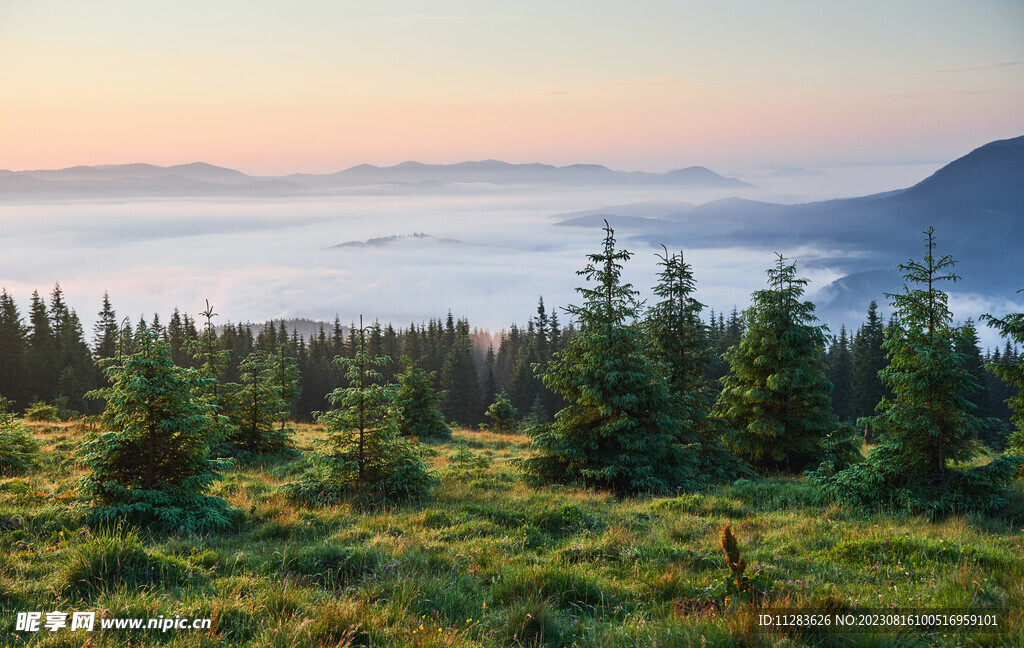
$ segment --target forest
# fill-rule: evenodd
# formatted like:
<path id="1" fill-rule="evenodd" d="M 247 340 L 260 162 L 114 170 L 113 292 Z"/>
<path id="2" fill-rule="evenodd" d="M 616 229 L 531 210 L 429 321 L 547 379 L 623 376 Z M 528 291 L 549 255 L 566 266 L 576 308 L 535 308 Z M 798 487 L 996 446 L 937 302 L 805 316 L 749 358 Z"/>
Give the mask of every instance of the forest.
<path id="1" fill-rule="evenodd" d="M 452 315 L 407 327 L 337 318 L 308 337 L 280 322 L 224 325 L 210 303 L 202 313 L 120 319 L 106 294 L 90 341 L 58 284 L 46 299 L 34 291 L 25 317 L 5 288 L 0 295 L 0 545 L 0 621 L 34 605 L 117 609 L 122 616 L 207 613 L 216 619 L 209 633 L 162 637 L 168 645 L 582 645 L 778 645 L 847 645 L 835 633 L 756 627 L 756 614 L 767 610 L 904 608 L 984 610 L 1002 614 L 1003 628 L 878 635 L 876 645 L 993 645 L 1020 640 L 1024 441 L 1024 314 L 985 314 L 1006 344 L 981 352 L 975 322 L 956 323 L 941 287 L 956 280 L 954 259 L 942 255 L 933 229 L 924 232 L 924 255 L 899 266 L 906 286 L 886 299 L 888 320 L 873 301 L 859 327 L 832 332 L 818 322 L 795 263 L 780 254 L 747 308 L 706 314 L 684 253 L 663 249 L 650 305 L 620 275 L 630 258 L 606 223 L 602 248 L 587 258 L 577 304 L 549 309 L 541 297 L 529 318 L 493 336 Z M 41 641 L 47 637 L 7 633 L 14 646 Z M 112 633 L 95 645 L 120 645 Z"/>

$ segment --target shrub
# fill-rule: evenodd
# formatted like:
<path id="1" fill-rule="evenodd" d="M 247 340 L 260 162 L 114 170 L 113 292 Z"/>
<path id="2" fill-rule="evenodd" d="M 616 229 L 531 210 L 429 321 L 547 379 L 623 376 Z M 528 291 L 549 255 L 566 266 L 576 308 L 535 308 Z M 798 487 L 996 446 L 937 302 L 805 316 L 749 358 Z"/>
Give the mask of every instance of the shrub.
<path id="1" fill-rule="evenodd" d="M 23 423 L 7 410 L 8 401 L 0 396 L 0 475 L 11 475 L 27 472 L 39 466 L 40 445 Z"/>

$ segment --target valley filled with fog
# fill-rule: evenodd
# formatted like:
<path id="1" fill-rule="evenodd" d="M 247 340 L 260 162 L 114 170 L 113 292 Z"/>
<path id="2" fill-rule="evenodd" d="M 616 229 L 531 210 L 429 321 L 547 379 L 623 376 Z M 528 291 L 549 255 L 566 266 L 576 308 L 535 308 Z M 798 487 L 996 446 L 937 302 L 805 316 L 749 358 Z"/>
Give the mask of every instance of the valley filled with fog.
<path id="1" fill-rule="evenodd" d="M 167 316 L 174 307 L 196 315 L 209 299 L 222 323 L 289 318 L 353 321 L 361 316 L 403 326 L 452 313 L 492 332 L 529 318 L 540 295 L 550 307 L 578 302 L 573 289 L 583 281 L 576 274 L 601 244 L 600 223 L 609 215 L 620 245 L 635 254 L 623 277 L 649 298 L 661 241 L 672 251 L 682 249 L 697 278 L 697 298 L 717 311 L 745 308 L 778 252 L 798 261 L 798 272 L 811 280 L 808 293 L 832 328 L 859 326 L 871 295 L 887 310 L 881 289 L 851 291 L 834 282 L 855 271 L 889 269 L 884 285 L 895 291 L 896 263 L 923 255 L 920 245 L 874 259 L 863 245 L 844 245 L 841 235 L 785 239 L 759 236 L 752 223 L 765 227 L 762 215 L 735 219 L 737 231 L 708 239 L 709 222 L 686 214 L 692 207 L 729 197 L 785 204 L 876 193 L 909 187 L 938 169 L 941 163 L 891 167 L 849 167 L 816 171 L 781 169 L 735 175 L 754 187 L 697 188 L 658 186 L 548 186 L 481 183 L 377 184 L 304 195 L 181 197 L 107 197 L 94 195 L 56 200 L 0 200 L 0 221 L 7 247 L 2 275 L 4 284 L 25 312 L 33 288 L 45 295 L 57 281 L 89 331 L 106 289 L 120 317 Z M 1001 313 L 1016 305 L 1011 297 L 968 290 L 950 300 L 958 318 L 974 317 L 988 309 Z M 983 343 L 995 344 L 995 337 L 983 332 Z M 586 227 L 569 221 L 590 216 Z M 782 231 L 789 225 L 783 220 L 770 226 Z M 716 212 L 715 227 L 728 219 Z M 962 265 L 956 269 L 965 276 L 973 269 Z M 916 226 L 906 240 L 919 239 Z M 950 241 L 938 230 L 940 246 Z"/>

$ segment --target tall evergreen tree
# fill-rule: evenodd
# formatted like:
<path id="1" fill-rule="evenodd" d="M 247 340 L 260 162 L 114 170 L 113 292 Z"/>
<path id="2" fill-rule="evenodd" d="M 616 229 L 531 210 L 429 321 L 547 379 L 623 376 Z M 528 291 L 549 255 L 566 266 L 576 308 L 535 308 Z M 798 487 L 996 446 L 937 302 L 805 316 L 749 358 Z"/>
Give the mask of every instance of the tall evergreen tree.
<path id="1" fill-rule="evenodd" d="M 889 504 L 934 514 L 969 509 L 996 511 L 1005 501 L 1005 485 L 1019 463 L 1002 456 L 982 467 L 958 468 L 954 464 L 971 460 L 977 453 L 976 433 L 980 425 L 969 397 L 976 381 L 965 366 L 967 356 L 957 351 L 965 331 L 953 327 L 946 294 L 938 288 L 939 282 L 959 279 L 951 270 L 955 263 L 951 256 L 936 257 L 933 227 L 925 232 L 926 251 L 923 261 L 911 260 L 899 266 L 906 282 L 902 293 L 888 295 L 898 317 L 887 331 L 884 345 L 889 363 L 880 377 L 893 392 L 893 399 L 883 399 L 870 425 L 885 432 L 880 443 L 873 449 L 866 461 L 822 481 L 828 491 L 839 499 L 863 505 Z"/>
<path id="2" fill-rule="evenodd" d="M 701 442 L 707 433 L 707 419 L 716 395 L 705 381 L 705 374 L 714 357 L 714 350 L 706 328 L 699 317 L 704 306 L 692 296 L 695 286 L 691 266 L 685 262 L 682 253 L 670 255 L 666 248 L 663 255 L 659 255 L 659 282 L 652 291 L 662 299 L 648 312 L 645 323 L 653 357 L 664 366 L 678 416 L 683 423 L 681 440 L 688 443 Z"/>
<path id="3" fill-rule="evenodd" d="M 888 391 L 878 375 L 887 365 L 883 344 L 885 337 L 885 326 L 878 313 L 876 301 L 872 301 L 869 306 L 866 322 L 860 327 L 855 336 L 851 352 L 853 359 L 853 375 L 851 387 L 851 417 L 858 422 L 858 426 L 867 426 L 866 422 L 859 420 L 874 415 L 876 407 Z"/>
<path id="4" fill-rule="evenodd" d="M 775 267 L 768 270 L 769 288 L 753 294 L 753 305 L 745 317 L 747 329 L 740 342 L 725 354 L 732 372 L 722 380 L 723 389 L 716 407 L 717 415 L 726 420 L 734 430 L 728 441 L 730 448 L 759 469 L 800 471 L 826 458 L 823 442 L 841 427 L 831 410 L 830 393 L 832 387 L 825 377 L 826 368 L 821 359 L 825 341 L 824 326 L 815 324 L 814 305 L 801 299 L 808 281 L 797 277 L 795 264 L 790 264 L 779 254 Z"/>
<path id="5" fill-rule="evenodd" d="M 1005 353 L 1002 363 L 993 363 L 989 365 L 989 369 L 1009 385 L 1017 389 L 1016 393 L 1009 396 L 1006 401 L 1012 412 L 1012 422 L 1016 425 L 1016 430 L 1010 440 L 1010 444 L 1015 453 L 1024 454 L 1024 364 L 1014 357 L 1017 354 Z M 1011 313 L 1002 318 L 996 318 L 989 314 L 983 315 L 982 319 L 999 330 L 1001 335 L 1013 340 L 1017 344 L 1024 344 L 1024 313 Z"/>
<path id="6" fill-rule="evenodd" d="M 119 325 L 116 314 L 111 304 L 108 293 L 104 292 L 102 307 L 98 315 L 98 320 L 94 326 L 93 347 L 93 357 L 97 360 L 115 357 L 117 350 L 117 343 L 119 331 Z"/>
<path id="7" fill-rule="evenodd" d="M 27 332 L 17 305 L 4 288 L 0 296 L 0 396 L 10 400 L 18 410 L 27 407 L 29 396 L 24 387 L 26 372 L 26 356 L 28 349 Z"/>
<path id="8" fill-rule="evenodd" d="M 827 377 L 834 387 L 831 393 L 832 410 L 841 421 L 850 421 L 852 416 L 852 387 L 854 375 L 853 357 L 845 325 L 841 325 L 839 338 L 833 337 L 826 358 L 826 362 L 828 369 Z"/>
<path id="9" fill-rule="evenodd" d="M 534 444 L 537 454 L 523 463 L 528 472 L 543 480 L 579 482 L 620 492 L 667 492 L 692 484 L 697 472 L 696 458 L 677 442 L 681 421 L 674 415 L 668 383 L 645 351 L 643 333 L 635 323 L 641 305 L 632 286 L 621 282 L 622 264 L 632 256 L 627 250 L 616 250 L 613 230 L 606 222 L 603 252 L 589 255 L 590 263 L 579 273 L 595 286 L 577 288 L 584 304 L 566 309 L 579 320 L 581 329 L 542 371 L 544 384 L 566 398 L 569 405 L 558 413 L 553 424 L 535 428 Z"/>
<path id="10" fill-rule="evenodd" d="M 57 344 L 46 307 L 45 301 L 39 296 L 38 291 L 33 291 L 31 300 L 29 345 L 25 360 L 27 392 L 31 398 L 52 402 L 56 392 L 56 382 L 59 375 L 58 366 L 58 353 Z"/>
<path id="11" fill-rule="evenodd" d="M 472 427 L 480 423 L 483 409 L 476 366 L 472 355 L 471 342 L 467 331 L 455 332 L 453 327 L 453 343 L 441 370 L 441 386 L 445 393 L 441 403 L 441 408 L 447 420 L 466 427 Z"/>

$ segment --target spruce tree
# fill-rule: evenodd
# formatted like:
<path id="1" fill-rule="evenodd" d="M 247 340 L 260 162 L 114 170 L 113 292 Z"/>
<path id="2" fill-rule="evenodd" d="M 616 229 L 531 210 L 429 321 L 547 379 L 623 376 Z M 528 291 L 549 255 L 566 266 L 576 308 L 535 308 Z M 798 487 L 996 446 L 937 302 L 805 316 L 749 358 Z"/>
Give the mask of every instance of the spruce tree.
<path id="1" fill-rule="evenodd" d="M 834 387 L 831 393 L 831 400 L 833 412 L 842 421 L 850 421 L 852 416 L 852 407 L 853 359 L 850 344 L 845 325 L 841 325 L 839 338 L 833 337 L 826 358 L 826 362 L 828 369 L 827 377 Z"/>
<path id="2" fill-rule="evenodd" d="M 1010 445 L 1014 453 L 1024 455 L 1024 364 L 1014 358 L 1012 353 L 1005 353 L 1002 363 L 997 362 L 989 364 L 988 368 L 1006 383 L 1016 389 L 1016 393 L 1005 399 L 1012 412 L 1011 421 L 1015 424 L 1016 430 L 1010 438 Z M 996 318 L 989 314 L 983 315 L 982 320 L 987 322 L 998 330 L 1002 336 L 1010 339 L 1016 344 L 1024 344 L 1024 313 L 1011 313 L 1002 318 Z M 1009 348 L 1009 339 L 1007 344 Z"/>
<path id="3" fill-rule="evenodd" d="M 689 445 L 692 451 L 698 453 L 702 476 L 709 481 L 730 481 L 750 469 L 722 444 L 720 420 L 708 417 L 718 394 L 709 383 L 707 375 L 716 358 L 711 335 L 699 316 L 705 306 L 694 298 L 695 283 L 691 266 L 685 262 L 682 252 L 670 254 L 663 246 L 664 254 L 659 256 L 659 281 L 652 291 L 662 299 L 650 309 L 644 322 L 652 357 L 661 367 L 670 388 L 674 413 L 680 422 L 678 438 L 680 443 Z"/>
<path id="4" fill-rule="evenodd" d="M 590 263 L 577 273 L 595 285 L 576 289 L 584 300 L 581 305 L 565 309 L 579 320 L 580 328 L 566 348 L 556 354 L 547 366 L 539 368 L 545 385 L 564 397 L 569 405 L 557 413 L 554 423 L 534 429 L 535 456 L 524 461 L 524 468 L 536 478 L 553 481 L 575 482 L 619 492 L 670 492 L 693 484 L 697 470 L 696 457 L 677 441 L 681 422 L 674 414 L 668 383 L 644 349 L 645 339 L 636 321 L 641 305 L 632 286 L 621 282 L 622 264 L 632 256 L 627 250 L 616 250 L 613 229 L 606 224 L 603 251 L 589 256 Z"/>
<path id="5" fill-rule="evenodd" d="M 650 309 L 644 324 L 650 341 L 652 356 L 664 366 L 679 418 L 683 421 L 681 441 L 688 443 L 699 443 L 707 432 L 707 419 L 716 395 L 705 380 L 705 374 L 714 357 L 714 350 L 705 326 L 699 317 L 704 306 L 692 296 L 695 286 L 691 266 L 685 262 L 682 253 L 669 255 L 666 248 L 663 255 L 659 255 L 659 282 L 652 291 L 662 299 Z"/>
<path id="6" fill-rule="evenodd" d="M 217 477 L 217 465 L 210 457 L 210 446 L 216 442 L 217 428 L 210 417 L 211 409 L 195 396 L 207 380 L 194 371 L 175 367 L 171 360 L 169 346 L 148 329 L 141 329 L 136 336 L 137 352 L 106 364 L 105 372 L 111 386 L 94 392 L 106 401 L 101 431 L 83 444 L 84 462 L 89 471 L 81 484 L 92 500 L 92 519 L 100 523 L 119 519 L 159 529 L 207 532 L 227 527 L 233 511 L 224 500 L 204 494 Z"/>
<path id="7" fill-rule="evenodd" d="M 969 399 L 976 382 L 966 367 L 967 356 L 956 349 L 964 344 L 964 331 L 953 326 L 946 295 L 937 284 L 959 279 L 951 270 L 955 263 L 951 256 L 936 257 L 934 228 L 925 231 L 926 252 L 923 261 L 911 260 L 899 266 L 906 282 L 902 293 L 888 295 L 896 317 L 886 332 L 885 346 L 888 362 L 880 377 L 893 393 L 892 399 L 883 399 L 869 425 L 883 432 L 882 439 L 864 462 L 830 477 L 819 474 L 817 478 L 827 491 L 840 500 L 861 505 L 891 505 L 932 514 L 942 514 L 960 510 L 996 511 L 1005 503 L 1005 486 L 1019 462 L 1002 456 L 981 467 L 963 468 L 956 466 L 970 461 L 978 452 L 976 434 L 981 424 Z"/>
<path id="8" fill-rule="evenodd" d="M 753 305 L 745 316 L 746 330 L 740 342 L 725 354 L 731 373 L 722 379 L 723 388 L 715 412 L 732 427 L 727 443 L 733 451 L 759 469 L 797 472 L 825 460 L 829 435 L 839 434 L 839 422 L 831 410 L 830 393 L 832 387 L 825 376 L 826 368 L 822 360 L 825 340 L 825 326 L 815 324 L 814 305 L 801 299 L 808 280 L 796 277 L 796 267 L 779 254 L 775 267 L 768 270 L 769 288 L 753 294 Z M 852 457 L 852 449 L 840 443 L 842 450 L 833 460 L 842 463 Z"/>
<path id="9" fill-rule="evenodd" d="M 516 419 L 518 412 L 508 397 L 505 392 L 501 392 L 493 403 L 487 408 L 486 415 L 492 421 L 491 430 L 501 433 L 506 433 L 511 431 Z"/>
<path id="10" fill-rule="evenodd" d="M 56 341 L 44 300 L 40 298 L 38 291 L 33 291 L 29 316 L 30 328 L 29 342 L 25 360 L 26 372 L 26 390 L 30 398 L 51 402 L 55 396 L 58 371 L 58 353 Z"/>
<path id="11" fill-rule="evenodd" d="M 399 434 L 399 412 L 394 403 L 395 389 L 393 385 L 381 384 L 382 376 L 378 369 L 391 361 L 388 357 L 373 358 L 369 353 L 367 327 L 363 328 L 361 319 L 359 330 L 354 327 L 353 358 L 337 357 L 336 362 L 345 368 L 349 387 L 335 389 L 327 398 L 335 408 L 319 415 L 318 422 L 325 426 L 328 435 L 323 445 L 325 452 L 315 458 L 315 470 L 286 488 L 294 495 L 318 502 L 332 503 L 347 494 L 370 493 L 390 499 L 420 498 L 426 495 L 431 481 L 417 445 Z"/>
<path id="12" fill-rule="evenodd" d="M 280 453 L 287 448 L 291 432 L 278 424 L 286 418 L 289 406 L 284 397 L 282 386 L 278 381 L 276 361 L 261 351 L 255 351 L 247 356 L 240 365 L 240 378 L 232 396 L 233 404 L 229 414 L 233 428 L 230 441 L 236 450 L 249 454 L 260 455 Z"/>
<path id="13" fill-rule="evenodd" d="M 27 406 L 30 395 L 25 389 L 27 343 L 27 331 L 22 321 L 21 315 L 13 299 L 4 288 L 0 296 L 0 396 L 9 399 L 12 407 L 19 410 Z"/>
<path id="14" fill-rule="evenodd" d="M 451 436 L 451 429 L 446 423 L 439 405 L 444 394 L 438 394 L 433 387 L 436 373 L 424 371 L 406 357 L 406 370 L 398 376 L 399 386 L 396 396 L 395 404 L 401 411 L 399 428 L 402 435 L 417 440 L 432 438 L 447 438 Z"/>
<path id="15" fill-rule="evenodd" d="M 869 306 L 867 320 L 856 333 L 851 352 L 853 359 L 853 375 L 851 387 L 851 416 L 865 432 L 866 437 L 870 436 L 866 431 L 869 427 L 859 419 L 874 415 L 876 406 L 888 392 L 878 375 L 886 366 L 885 351 L 882 346 L 885 339 L 885 325 L 878 313 L 876 301 L 872 301 Z"/>
<path id="16" fill-rule="evenodd" d="M 476 365 L 473 357 L 470 336 L 460 327 L 456 333 L 454 323 L 451 333 L 452 344 L 442 367 L 440 377 L 441 386 L 444 392 L 444 397 L 441 402 L 441 407 L 446 419 L 465 427 L 473 427 L 480 423 L 483 408 L 481 403 L 480 388 Z"/>
<path id="17" fill-rule="evenodd" d="M 119 326 L 116 314 L 111 304 L 108 293 L 104 292 L 102 307 L 98 315 L 98 320 L 94 326 L 93 347 L 93 357 L 97 360 L 115 357 L 117 350 L 117 345 Z"/>
<path id="18" fill-rule="evenodd" d="M 24 473 L 39 467 L 40 451 L 41 445 L 34 437 L 21 419 L 17 418 L 15 414 L 9 411 L 10 401 L 0 395 L 0 476 L 7 476 Z"/>

